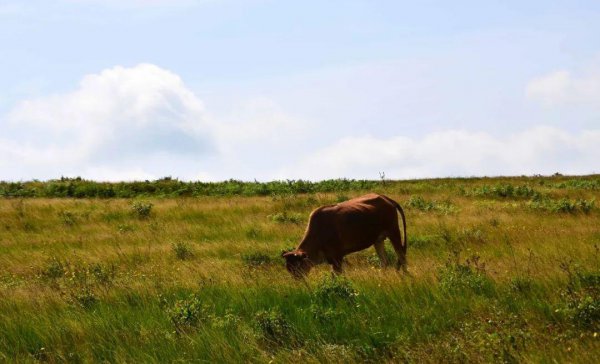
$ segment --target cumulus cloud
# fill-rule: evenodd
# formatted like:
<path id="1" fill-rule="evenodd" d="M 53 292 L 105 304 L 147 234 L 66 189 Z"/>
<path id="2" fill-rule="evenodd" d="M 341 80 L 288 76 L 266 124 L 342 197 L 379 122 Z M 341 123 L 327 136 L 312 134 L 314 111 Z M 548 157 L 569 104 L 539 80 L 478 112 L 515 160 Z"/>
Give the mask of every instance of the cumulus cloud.
<path id="1" fill-rule="evenodd" d="M 186 179 L 226 179 L 234 177 L 258 177 L 256 162 L 278 159 L 274 152 L 292 148 L 292 143 L 304 135 L 302 121 L 287 116 L 270 98 L 254 97 L 238 105 L 231 105 L 230 112 L 216 117 L 207 112 L 202 101 L 187 87 L 177 74 L 151 64 L 141 64 L 130 68 L 118 66 L 84 76 L 75 91 L 22 101 L 0 120 L 0 179 L 54 178 L 64 175 L 104 180 L 151 179 L 169 175 Z"/>
<path id="2" fill-rule="evenodd" d="M 20 102 L 5 118 L 2 143 L 8 151 L 0 161 L 4 165 L 13 165 L 13 169 L 27 168 L 54 169 L 56 174 L 80 170 L 103 169 L 107 166 L 129 172 L 133 164 L 151 174 L 160 170 L 152 161 L 167 154 L 184 159 L 196 159 L 214 150 L 213 124 L 207 118 L 202 102 L 190 91 L 176 74 L 150 64 L 141 64 L 132 68 L 116 67 L 84 77 L 75 91 Z M 5 178 L 16 178 L 4 169 Z"/>
<path id="3" fill-rule="evenodd" d="M 553 127 L 536 127 L 502 138 L 495 137 L 487 133 L 455 130 L 432 133 L 421 138 L 411 138 L 399 136 L 388 138 L 362 137 L 347 137 L 304 158 L 295 168 L 286 168 L 280 171 L 281 176 L 318 179 L 348 177 L 377 179 L 379 171 L 384 171 L 389 178 L 418 178 L 448 176 L 501 175 L 513 175 L 541 173 L 546 174 L 557 172 L 577 174 L 596 172 L 600 171 L 597 158 L 600 153 L 600 129 L 571 133 Z"/>
<path id="4" fill-rule="evenodd" d="M 390 178 L 555 173 L 599 173 L 600 167 L 596 159 L 600 152 L 600 129 L 594 127 L 576 131 L 544 126 L 531 128 L 506 136 L 464 129 L 435 132 L 418 137 L 399 135 L 384 137 L 348 135 L 353 129 L 330 128 L 339 137 L 318 139 L 323 128 L 288 114 L 270 98 L 254 97 L 237 105 L 228 105 L 226 114 L 215 115 L 207 111 L 203 103 L 175 73 L 150 64 L 143 64 L 133 67 L 115 67 L 85 76 L 73 91 L 22 101 L 0 120 L 0 180 L 57 178 L 63 175 L 102 180 L 154 179 L 168 175 L 185 179 L 219 180 L 232 178 L 253 179 L 295 178 L 310 179 L 339 178 L 377 178 L 382 170 Z M 566 71 L 530 83 L 530 96 L 554 102 L 570 102 L 574 88 L 581 96 L 594 97 L 594 82 L 581 80 Z"/>

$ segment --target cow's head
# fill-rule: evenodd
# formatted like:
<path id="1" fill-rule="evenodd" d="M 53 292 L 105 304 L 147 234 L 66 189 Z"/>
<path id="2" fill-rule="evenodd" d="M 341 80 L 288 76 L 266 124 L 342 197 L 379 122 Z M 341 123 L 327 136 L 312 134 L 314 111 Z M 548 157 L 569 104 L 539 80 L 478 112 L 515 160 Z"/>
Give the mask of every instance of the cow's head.
<path id="1" fill-rule="evenodd" d="M 302 278 L 307 275 L 312 267 L 312 264 L 308 258 L 307 254 L 301 250 L 295 250 L 283 253 L 282 256 L 286 261 L 286 266 L 287 270 L 291 273 L 293 277 L 298 279 Z"/>

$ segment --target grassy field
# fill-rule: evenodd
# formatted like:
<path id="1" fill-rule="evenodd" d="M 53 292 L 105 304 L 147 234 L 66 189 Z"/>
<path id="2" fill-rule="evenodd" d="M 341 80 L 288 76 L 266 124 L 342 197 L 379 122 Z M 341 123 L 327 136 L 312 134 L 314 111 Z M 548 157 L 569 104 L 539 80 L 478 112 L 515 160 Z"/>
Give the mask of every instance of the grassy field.
<path id="1" fill-rule="evenodd" d="M 28 187 L 4 184 L 6 197 L 0 203 L 0 361 L 43 362 L 333 362 L 434 362 L 597 362 L 600 354 L 600 211 L 596 202 L 600 197 L 600 176 L 454 179 L 327 184 L 322 188 L 265 190 L 259 183 L 205 196 L 190 187 L 192 196 L 160 196 L 147 189 L 128 198 L 76 198 L 17 197 Z M 327 265 L 313 270 L 306 281 L 294 281 L 284 269 L 280 252 L 296 246 L 302 237 L 309 212 L 316 207 L 358 196 L 367 192 L 385 193 L 403 205 L 407 216 L 409 275 L 380 267 L 373 249 L 347 256 L 343 277 L 333 277 Z M 41 182 L 34 182 L 32 197 L 51 188 Z"/>

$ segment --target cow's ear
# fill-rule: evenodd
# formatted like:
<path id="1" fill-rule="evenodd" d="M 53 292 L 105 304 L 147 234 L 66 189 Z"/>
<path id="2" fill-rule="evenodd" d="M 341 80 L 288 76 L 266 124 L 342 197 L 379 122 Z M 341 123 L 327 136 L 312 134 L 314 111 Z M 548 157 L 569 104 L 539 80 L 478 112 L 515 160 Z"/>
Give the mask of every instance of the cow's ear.
<path id="1" fill-rule="evenodd" d="M 290 252 L 282 252 L 281 256 L 282 258 L 286 258 L 286 259 L 291 256 L 295 254 L 294 253 L 293 251 L 288 251 Z"/>

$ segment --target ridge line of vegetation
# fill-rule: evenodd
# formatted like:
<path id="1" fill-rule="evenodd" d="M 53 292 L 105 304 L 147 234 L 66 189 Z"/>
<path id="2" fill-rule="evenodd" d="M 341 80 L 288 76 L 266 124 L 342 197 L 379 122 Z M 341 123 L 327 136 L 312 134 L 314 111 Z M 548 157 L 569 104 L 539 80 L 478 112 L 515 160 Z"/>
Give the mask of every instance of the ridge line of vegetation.
<path id="1" fill-rule="evenodd" d="M 375 190 L 382 188 L 408 193 L 423 190 L 455 188 L 458 193 L 466 196 L 509 197 L 531 198 L 538 194 L 532 186 L 562 190 L 600 190 L 600 175 L 576 176 L 552 175 L 554 176 L 512 177 L 485 177 L 397 180 L 332 179 L 319 181 L 297 180 L 281 180 L 266 182 L 249 182 L 232 179 L 220 182 L 184 181 L 169 177 L 151 181 L 113 182 L 99 182 L 83 179 L 79 177 L 71 178 L 62 177 L 54 180 L 42 181 L 37 180 L 20 182 L 0 181 L 0 197 L 9 198 L 124 198 L 143 197 L 228 196 L 264 196 L 284 194 L 296 194 Z M 520 185 L 513 184 L 509 181 L 519 181 Z M 523 185 L 523 180 L 527 181 L 528 185 Z"/>

